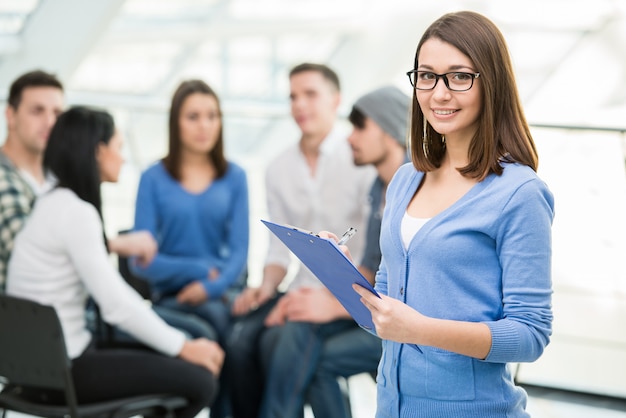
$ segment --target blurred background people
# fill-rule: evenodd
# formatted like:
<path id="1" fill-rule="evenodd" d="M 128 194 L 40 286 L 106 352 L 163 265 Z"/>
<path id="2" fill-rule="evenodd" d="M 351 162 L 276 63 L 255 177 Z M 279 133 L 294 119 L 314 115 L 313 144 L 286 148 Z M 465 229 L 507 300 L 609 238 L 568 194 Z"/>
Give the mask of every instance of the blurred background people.
<path id="1" fill-rule="evenodd" d="M 216 330 L 218 341 L 223 344 L 231 324 L 230 302 L 241 289 L 246 278 L 249 237 L 249 209 L 246 173 L 240 166 L 225 158 L 221 106 L 215 92 L 203 80 L 186 80 L 179 85 L 172 98 L 169 121 L 169 151 L 165 158 L 154 163 L 142 173 L 137 193 L 134 229 L 138 231 L 149 231 L 157 240 L 159 249 L 155 259 L 146 264 L 131 262 L 131 271 L 150 282 L 155 292 L 154 300 L 159 307 L 199 316 Z M 225 416 L 229 413 L 225 389 L 228 383 L 223 375 L 220 395 L 211 411 L 212 418 Z"/>
<path id="2" fill-rule="evenodd" d="M 150 231 L 158 242 L 159 250 L 153 261 L 145 266 L 135 262 L 131 266 L 134 273 L 149 280 L 158 296 L 156 301 L 160 305 L 198 315 L 212 325 L 218 333 L 218 339 L 222 342 L 230 324 L 230 298 L 241 286 L 246 269 L 249 235 L 249 212 L 246 174 L 241 167 L 225 158 L 223 141 L 222 114 L 217 94 L 202 80 L 189 80 L 180 84 L 172 98 L 169 121 L 169 151 L 165 158 L 153 164 L 142 173 L 137 194 L 134 229 Z"/>
<path id="3" fill-rule="evenodd" d="M 19 76 L 10 86 L 8 106 L 5 113 L 9 129 L 6 140 L 0 152 L 0 225 L 0 292 L 4 287 L 6 268 L 11 252 L 15 235 L 20 230 L 28 215 L 37 196 L 52 188 L 55 183 L 54 176 L 43 168 L 43 155 L 48 141 L 48 137 L 58 115 L 63 111 L 64 97 L 62 84 L 55 75 L 39 70 L 33 70 Z M 151 259 L 157 248 L 156 242 L 152 236 L 144 230 L 108 238 L 107 245 L 109 251 L 126 257 L 134 256 Z M 205 337 L 211 339 L 216 339 L 216 333 L 205 321 L 184 313 L 157 306 L 155 310 L 167 323 L 181 330 L 191 338 Z M 123 341 L 131 343 L 136 342 L 132 337 L 118 329 L 111 329 L 111 333 L 98 332 L 100 324 L 93 305 L 89 303 L 87 313 L 89 327 L 103 343 L 112 338 L 118 343 Z"/>
<path id="4" fill-rule="evenodd" d="M 102 222 L 100 184 L 104 181 L 116 183 L 123 160 L 121 155 L 122 137 L 107 112 L 80 107 L 75 107 L 60 115 L 50 134 L 43 161 L 44 168 L 55 177 L 56 186 L 38 198 L 28 219 L 16 238 L 8 270 L 7 293 L 53 306 L 59 315 L 69 356 L 72 360 L 72 370 L 78 403 L 85 403 L 141 394 L 162 393 L 176 394 L 188 398 L 189 404 L 177 412 L 178 416 L 193 417 L 201 410 L 210 405 L 217 391 L 217 378 L 225 355 L 217 343 L 205 339 L 187 340 L 181 332 L 167 325 L 122 278 L 108 259 L 107 242 Z M 98 348 L 87 327 L 85 316 L 85 302 L 90 296 L 95 300 L 105 320 L 123 330 L 156 351 L 103 348 Z M 65 402 L 61 394 L 32 388 L 23 388 L 26 395 L 58 402 Z M 151 257 L 139 258 L 140 263 L 148 263 Z"/>
<path id="5" fill-rule="evenodd" d="M 357 327 L 337 299 L 304 267 L 300 265 L 285 295 L 279 291 L 291 262 L 290 251 L 277 239 L 272 236 L 260 287 L 247 287 L 234 303 L 233 312 L 241 317 L 233 328 L 227 347 L 228 356 L 226 368 L 233 386 L 233 414 L 235 418 L 279 415 L 287 417 L 302 414 L 306 388 L 314 375 L 324 340 Z M 301 132 L 300 140 L 277 156 L 269 165 L 266 174 L 267 206 L 270 220 L 311 230 L 329 229 L 342 232 L 350 226 L 360 229 L 364 228 L 368 211 L 367 194 L 374 177 L 373 169 L 354 166 L 345 134 L 337 124 L 337 112 L 341 97 L 339 79 L 333 70 L 322 64 L 304 63 L 293 67 L 289 74 L 291 114 Z M 356 254 L 361 254 L 365 237 L 357 235 L 353 240 Z M 294 341 L 309 340 L 305 351 L 293 351 Z M 301 390 L 293 390 L 302 385 Z"/>

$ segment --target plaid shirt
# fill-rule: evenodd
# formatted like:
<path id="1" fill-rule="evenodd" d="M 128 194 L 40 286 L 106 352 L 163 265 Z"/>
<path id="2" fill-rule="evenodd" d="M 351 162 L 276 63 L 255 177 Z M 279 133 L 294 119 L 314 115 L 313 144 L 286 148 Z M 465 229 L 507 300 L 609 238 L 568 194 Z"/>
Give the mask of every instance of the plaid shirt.
<path id="1" fill-rule="evenodd" d="M 14 239 L 16 235 L 22 227 L 33 206 L 35 198 L 35 193 L 29 185 L 20 175 L 17 169 L 4 153 L 0 149 L 0 294 L 4 290 L 6 279 L 8 261 L 14 244 Z"/>

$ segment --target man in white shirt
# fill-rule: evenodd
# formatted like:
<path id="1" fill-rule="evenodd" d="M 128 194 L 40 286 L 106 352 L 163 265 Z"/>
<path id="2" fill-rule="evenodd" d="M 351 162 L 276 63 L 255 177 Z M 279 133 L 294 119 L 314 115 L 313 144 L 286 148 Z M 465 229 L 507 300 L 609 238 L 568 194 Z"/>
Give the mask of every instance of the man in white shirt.
<path id="1" fill-rule="evenodd" d="M 260 288 L 246 288 L 234 303 L 233 314 L 244 316 L 236 322 L 227 347 L 227 362 L 225 370 L 229 377 L 234 418 L 284 416 L 301 416 L 305 397 L 315 373 L 317 362 L 328 339 L 340 333 L 356 330 L 363 333 L 334 296 L 301 263 L 284 296 L 277 291 L 285 278 L 292 259 L 289 250 L 272 235 Z M 342 132 L 337 125 L 337 112 L 340 102 L 339 80 L 334 71 L 324 65 L 306 63 L 294 67 L 290 73 L 291 115 L 303 134 L 298 143 L 288 148 L 269 164 L 266 176 L 267 203 L 270 221 L 292 225 L 313 231 L 329 230 L 339 235 L 350 226 L 364 232 L 369 209 L 368 192 L 376 173 L 371 167 L 355 167 L 346 132 Z M 350 249 L 356 260 L 361 258 L 366 236 L 357 234 L 351 242 Z M 380 356 L 380 342 L 374 341 L 374 360 Z M 302 347 L 305 338 L 306 352 L 294 352 L 293 347 Z M 340 390 L 338 385 L 328 390 Z"/>

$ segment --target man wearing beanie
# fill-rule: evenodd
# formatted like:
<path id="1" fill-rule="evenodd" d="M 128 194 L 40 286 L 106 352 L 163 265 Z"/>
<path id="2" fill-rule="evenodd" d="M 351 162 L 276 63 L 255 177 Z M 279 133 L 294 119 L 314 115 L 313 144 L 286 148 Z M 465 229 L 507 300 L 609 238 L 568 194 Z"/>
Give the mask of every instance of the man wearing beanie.
<path id="1" fill-rule="evenodd" d="M 367 227 L 366 246 L 365 252 L 358 269 L 373 285 L 375 275 L 381 260 L 381 254 L 379 246 L 379 239 L 386 187 L 397 170 L 401 165 L 409 161 L 406 149 L 406 139 L 410 102 L 410 98 L 397 88 L 390 86 L 385 86 L 364 95 L 356 101 L 349 116 L 349 120 L 353 126 L 353 131 L 348 140 L 352 148 L 354 163 L 359 166 L 370 164 L 376 168 L 378 176 L 374 182 L 370 191 L 371 210 Z"/>

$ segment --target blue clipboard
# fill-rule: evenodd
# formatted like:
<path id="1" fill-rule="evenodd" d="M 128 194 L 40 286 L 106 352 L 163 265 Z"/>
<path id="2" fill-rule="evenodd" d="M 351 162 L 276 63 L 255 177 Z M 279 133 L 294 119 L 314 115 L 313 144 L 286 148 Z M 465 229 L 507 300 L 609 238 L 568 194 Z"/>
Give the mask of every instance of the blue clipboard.
<path id="1" fill-rule="evenodd" d="M 276 224 L 265 220 L 261 220 L 302 262 L 331 292 L 340 302 L 359 325 L 368 330 L 374 329 L 370 311 L 360 302 L 360 295 L 353 290 L 352 284 L 356 283 L 380 297 L 373 287 L 358 270 L 354 264 L 347 258 L 333 240 L 320 237 L 311 232 L 305 231 L 295 227 Z"/>

